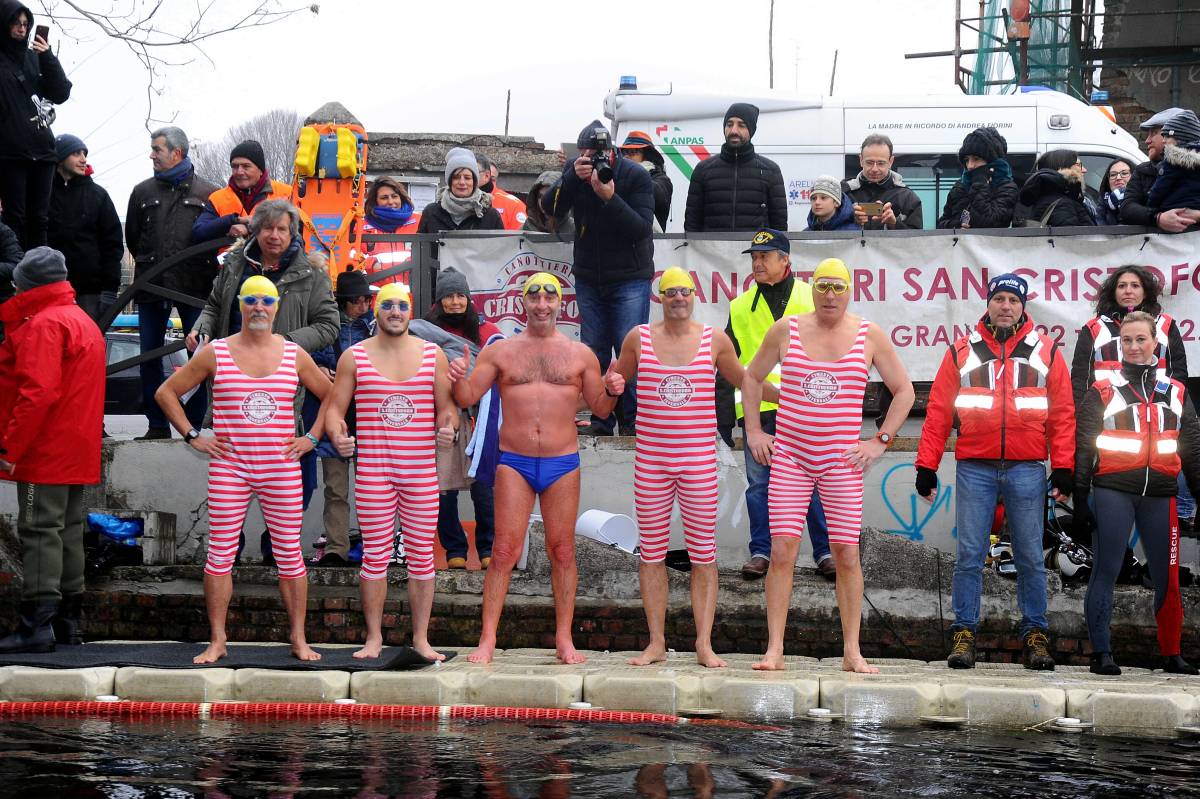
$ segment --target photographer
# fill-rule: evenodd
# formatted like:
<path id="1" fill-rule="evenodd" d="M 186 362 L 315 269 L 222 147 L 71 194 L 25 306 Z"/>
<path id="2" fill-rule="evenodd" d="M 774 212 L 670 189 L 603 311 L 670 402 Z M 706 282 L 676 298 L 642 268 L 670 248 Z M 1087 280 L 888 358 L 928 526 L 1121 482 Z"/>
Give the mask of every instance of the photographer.
<path id="1" fill-rule="evenodd" d="M 650 284 L 654 274 L 652 234 L 654 203 L 652 180 L 644 168 L 622 157 L 613 148 L 610 133 L 597 119 L 581 130 L 577 142 L 581 155 L 567 163 L 557 184 L 542 194 L 541 205 L 546 214 L 560 220 L 573 210 L 576 229 L 573 270 L 583 341 L 597 354 L 602 372 L 607 369 L 614 352 L 619 355 L 621 344 L 630 329 L 649 320 Z M 622 399 L 622 434 L 633 435 L 635 407 L 632 391 Z M 615 421 L 612 416 L 606 419 L 593 418 L 591 427 L 580 431 L 594 435 L 612 435 Z"/>

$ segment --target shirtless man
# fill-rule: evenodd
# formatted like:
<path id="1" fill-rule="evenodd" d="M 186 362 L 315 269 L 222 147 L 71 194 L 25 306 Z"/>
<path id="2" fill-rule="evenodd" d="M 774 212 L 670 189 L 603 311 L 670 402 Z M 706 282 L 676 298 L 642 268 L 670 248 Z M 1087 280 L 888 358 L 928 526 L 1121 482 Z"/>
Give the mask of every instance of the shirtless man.
<path id="1" fill-rule="evenodd" d="M 690 274 L 679 267 L 671 267 L 662 274 L 658 288 L 663 310 L 663 321 L 635 327 L 624 340 L 615 369 L 627 381 L 636 377 L 638 416 L 634 478 L 634 495 L 639 528 L 639 580 L 651 640 L 640 656 L 627 660 L 630 665 L 647 665 L 666 660 L 665 621 L 669 582 L 664 561 L 669 539 L 672 508 L 678 496 L 691 570 L 691 595 L 696 631 L 695 650 L 698 663 L 711 669 L 727 665 L 713 650 L 711 640 L 718 590 L 715 534 L 718 496 L 714 365 L 732 385 L 741 385 L 744 371 L 730 338 L 722 331 L 692 320 L 696 288 Z M 768 402 L 778 398 L 773 384 L 768 383 Z"/>
<path id="2" fill-rule="evenodd" d="M 445 659 L 428 644 L 428 629 L 434 596 L 433 540 L 436 533 L 439 503 L 436 446 L 449 447 L 456 439 L 459 414 L 451 396 L 447 358 L 436 345 L 416 338 L 408 333 L 413 309 L 409 286 L 390 282 L 375 297 L 377 329 L 374 336 L 347 349 L 338 360 L 334 385 L 325 414 L 333 443 L 345 458 L 357 454 L 355 473 L 355 503 L 364 542 L 359 586 L 367 632 L 365 645 L 353 655 L 357 658 L 378 658 L 383 647 L 382 620 L 387 591 L 387 570 L 392 551 L 396 516 L 399 512 L 408 569 L 408 593 L 411 610 L 413 649 L 429 660 Z M 356 410 L 357 437 L 348 437 L 345 414 L 353 398 Z"/>
<path id="3" fill-rule="evenodd" d="M 210 457 L 208 500 L 210 536 L 204 583 L 207 613 L 211 629 L 209 646 L 193 660 L 197 664 L 213 663 L 227 654 L 226 616 L 232 595 L 232 570 L 238 546 L 238 539 L 251 498 L 257 497 L 268 528 L 279 574 L 279 589 L 289 618 L 291 650 L 301 660 L 321 659 L 306 643 L 305 622 L 308 583 L 300 546 L 302 515 L 302 490 L 299 458 L 316 446 L 323 420 L 320 416 L 309 433 L 295 438 L 294 403 L 299 383 L 322 399 L 330 389 L 330 382 L 305 351 L 272 331 L 280 294 L 267 277 L 253 275 L 239 289 L 242 331 L 202 347 L 185 366 L 169 377 L 155 393 L 155 400 L 188 446 Z M 213 436 L 205 436 L 191 426 L 179 398 L 211 378 L 213 382 Z"/>
<path id="4" fill-rule="evenodd" d="M 571 636 L 577 584 L 574 535 L 580 488 L 579 462 L 575 414 L 580 394 L 597 417 L 608 418 L 624 388 L 624 378 L 611 369 L 602 379 L 597 357 L 586 345 L 571 341 L 557 331 L 556 323 L 562 300 L 562 286 L 555 275 L 545 272 L 529 276 L 522 290 L 528 328 L 516 336 L 493 343 L 482 350 L 468 378 L 468 353 L 450 363 L 454 400 L 461 407 L 473 406 L 492 385 L 498 381 L 504 421 L 500 430 L 500 457 L 495 486 L 495 535 L 491 561 L 484 579 L 482 632 L 478 648 L 468 656 L 471 662 L 488 663 L 494 656 L 497 628 L 513 570 L 521 552 L 535 498 L 540 501 L 555 604 L 557 658 L 567 664 L 583 663 L 586 658 L 575 649 Z"/>
<path id="5" fill-rule="evenodd" d="M 824 507 L 837 571 L 836 591 L 843 636 L 843 670 L 864 673 L 878 673 L 862 656 L 859 645 L 863 584 L 859 550 L 864 473 L 889 447 L 915 400 L 912 384 L 886 333 L 877 325 L 847 312 L 852 276 L 841 260 L 827 259 L 818 264 L 812 278 L 815 312 L 781 319 L 772 326 L 746 372 L 742 385 L 744 402 L 753 408 L 760 401 L 763 381 L 778 363 L 783 367 L 776 436 L 764 435 L 756 415 L 746 415 L 746 440 L 757 463 L 772 465 L 768 499 L 771 519 L 772 553 L 766 583 L 769 648 L 755 670 L 782 670 L 784 666 L 783 638 L 793 585 L 793 573 L 810 497 L 815 486 Z M 895 397 L 877 436 L 860 441 L 863 397 L 872 365 Z"/>

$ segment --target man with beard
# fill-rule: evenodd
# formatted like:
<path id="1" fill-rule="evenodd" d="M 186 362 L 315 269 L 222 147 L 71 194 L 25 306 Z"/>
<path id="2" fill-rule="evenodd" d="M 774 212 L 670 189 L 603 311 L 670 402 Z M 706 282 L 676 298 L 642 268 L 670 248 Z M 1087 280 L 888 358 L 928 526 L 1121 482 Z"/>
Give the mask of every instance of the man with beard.
<path id="1" fill-rule="evenodd" d="M 399 512 L 408 569 L 408 592 L 413 625 L 412 648 L 429 660 L 445 659 L 428 644 L 428 628 L 434 593 L 433 543 L 437 524 L 439 501 L 435 446 L 449 447 L 457 438 L 458 412 L 451 397 L 446 358 L 437 345 L 411 336 L 412 294 L 404 283 L 385 284 L 376 297 L 376 333 L 372 337 L 349 348 L 339 359 L 332 395 L 325 411 L 332 441 L 345 458 L 356 454 L 355 501 L 363 538 L 360 590 L 367 633 L 365 645 L 353 655 L 357 658 L 378 658 L 383 645 L 382 620 L 387 591 L 387 570 L 392 550 L 396 516 Z M 357 436 L 348 437 L 345 414 L 352 399 L 356 408 Z"/>
<path id="2" fill-rule="evenodd" d="M 731 105 L 724 116 L 724 143 L 718 156 L 707 158 L 695 168 L 689 186 L 684 223 L 686 232 L 751 231 L 764 227 L 782 230 L 788 230 L 788 215 L 786 195 L 782 172 L 776 163 L 756 153 L 751 140 L 756 131 L 759 109 L 752 104 L 739 102 Z"/>
<path id="3" fill-rule="evenodd" d="M 322 399 L 330 389 L 330 381 L 300 346 L 271 331 L 281 300 L 277 287 L 267 278 L 258 274 L 245 280 L 239 291 L 241 331 L 203 347 L 155 392 L 155 401 L 189 447 L 210 457 L 208 502 L 210 537 L 204 580 L 206 606 L 211 630 L 209 646 L 192 661 L 197 664 L 214 663 L 227 654 L 226 618 L 232 593 L 232 575 L 239 535 L 252 497 L 257 497 L 269 531 L 279 575 L 279 588 L 289 619 L 292 654 L 300 660 L 317 660 L 321 657 L 307 645 L 304 628 L 307 597 L 307 574 L 301 554 L 302 492 L 299 458 L 316 447 L 323 423 L 319 417 L 311 432 L 295 438 L 294 400 L 300 384 Z M 214 436 L 204 436 L 191 426 L 179 398 L 205 381 L 212 381 Z"/>
<path id="4" fill-rule="evenodd" d="M 495 539 L 484 583 L 482 632 L 478 648 L 468 656 L 472 662 L 491 663 L 496 645 L 497 629 L 512 571 L 520 557 L 534 500 L 540 501 L 556 611 L 556 655 L 563 664 L 578 664 L 586 659 L 573 647 L 572 628 L 577 580 L 574 540 L 580 488 L 579 460 L 575 415 L 581 393 L 594 415 L 608 417 L 624 389 L 625 379 L 611 368 L 602 380 L 597 356 L 585 345 L 573 342 L 557 331 L 556 324 L 562 301 L 562 287 L 555 274 L 544 272 L 532 274 L 524 284 L 522 296 L 528 324 L 523 332 L 482 349 L 468 377 L 469 351 L 449 364 L 455 402 L 461 407 L 472 407 L 492 385 L 498 383 L 504 421 L 500 429 L 500 455 L 495 484 Z"/>
<path id="5" fill-rule="evenodd" d="M 1119 211 L 1122 224 L 1156 227 L 1164 232 L 1179 233 L 1200 220 L 1200 212 L 1184 209 L 1158 210 L 1148 205 L 1148 194 L 1158 176 L 1167 145 L 1186 144 L 1164 134 L 1164 127 L 1173 122 L 1178 116 L 1187 112 L 1183 108 L 1171 107 L 1151 116 L 1138 127 L 1146 133 L 1146 152 L 1149 160 L 1137 165 L 1126 187 Z"/>

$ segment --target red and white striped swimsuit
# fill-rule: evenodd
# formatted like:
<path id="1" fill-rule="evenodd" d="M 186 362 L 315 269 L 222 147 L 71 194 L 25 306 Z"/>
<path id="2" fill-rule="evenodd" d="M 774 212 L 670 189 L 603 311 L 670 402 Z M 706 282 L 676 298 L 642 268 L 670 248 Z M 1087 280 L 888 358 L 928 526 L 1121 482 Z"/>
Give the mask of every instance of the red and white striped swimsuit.
<path id="1" fill-rule="evenodd" d="M 865 348 L 869 322 L 862 320 L 850 351 L 834 362 L 815 361 L 808 356 L 798 335 L 798 318 L 792 316 L 789 326 L 789 345 L 782 364 L 782 380 L 768 495 L 771 535 L 801 537 L 814 485 L 819 494 L 827 521 L 830 542 L 856 545 L 860 539 L 863 495 L 863 472 L 846 464 L 843 455 L 861 440 L 862 405 L 868 377 Z"/>
<path id="2" fill-rule="evenodd" d="M 430 580 L 434 578 L 433 547 L 439 508 L 438 478 L 436 468 L 436 440 L 434 387 L 437 346 L 423 340 L 422 361 L 415 375 L 399 383 L 384 376 L 373 366 L 362 342 L 351 347 L 356 367 L 356 388 L 354 398 L 357 417 L 355 488 L 356 511 L 363 537 L 362 579 L 385 579 L 393 544 L 396 516 L 399 511 L 410 580 Z"/>
<path id="3" fill-rule="evenodd" d="M 297 344 L 284 341 L 282 358 L 274 373 L 265 377 L 250 377 L 239 369 L 224 338 L 211 342 L 218 368 L 213 383 L 213 428 L 216 435 L 229 441 L 230 455 L 226 459 L 212 458 L 209 465 L 209 496 L 210 538 L 205 573 L 215 575 L 230 574 L 235 559 L 239 538 L 251 497 L 257 496 L 271 539 L 280 578 L 298 578 L 306 575 L 300 544 L 302 517 L 302 485 L 300 465 L 283 454 L 286 443 L 295 436 L 294 401 L 299 383 L 296 362 Z"/>
<path id="4" fill-rule="evenodd" d="M 640 347 L 636 384 L 637 426 L 634 491 L 636 511 L 640 530 L 639 551 L 642 562 L 656 563 L 664 560 L 669 541 L 671 510 L 678 495 L 686 544 L 691 562 L 696 565 L 715 563 L 715 533 L 718 493 L 715 438 L 715 374 L 711 350 L 712 328 L 704 325 L 695 357 L 683 366 L 664 365 L 654 352 L 650 324 L 639 325 Z"/>

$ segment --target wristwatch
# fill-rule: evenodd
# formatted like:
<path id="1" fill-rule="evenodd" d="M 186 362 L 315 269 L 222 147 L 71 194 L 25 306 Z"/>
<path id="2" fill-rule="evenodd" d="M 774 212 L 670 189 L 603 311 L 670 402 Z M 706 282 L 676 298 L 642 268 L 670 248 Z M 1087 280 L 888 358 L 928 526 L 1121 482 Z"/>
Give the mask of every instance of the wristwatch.
<path id="1" fill-rule="evenodd" d="M 894 440 L 894 437 L 886 432 L 881 431 L 877 433 L 876 438 L 885 445 L 885 449 L 890 447 Z"/>
<path id="2" fill-rule="evenodd" d="M 191 428 L 188 432 L 184 434 L 183 441 L 186 444 L 188 444 L 195 439 L 200 437 L 200 432 L 194 428 Z"/>

